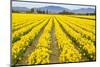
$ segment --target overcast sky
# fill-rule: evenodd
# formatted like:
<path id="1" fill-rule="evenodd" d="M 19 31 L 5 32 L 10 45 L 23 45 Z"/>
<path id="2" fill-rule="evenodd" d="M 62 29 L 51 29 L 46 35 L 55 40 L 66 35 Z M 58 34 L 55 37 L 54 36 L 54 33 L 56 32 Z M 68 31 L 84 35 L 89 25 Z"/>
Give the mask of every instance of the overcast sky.
<path id="1" fill-rule="evenodd" d="M 70 5 L 58 4 L 53 4 L 41 3 L 28 2 L 17 2 L 13 1 L 12 4 L 13 7 L 21 7 L 34 8 L 42 7 L 49 6 L 58 6 L 70 9 L 70 10 L 82 8 L 94 8 L 95 10 L 95 7 L 93 6 L 86 6 L 74 5 Z"/>

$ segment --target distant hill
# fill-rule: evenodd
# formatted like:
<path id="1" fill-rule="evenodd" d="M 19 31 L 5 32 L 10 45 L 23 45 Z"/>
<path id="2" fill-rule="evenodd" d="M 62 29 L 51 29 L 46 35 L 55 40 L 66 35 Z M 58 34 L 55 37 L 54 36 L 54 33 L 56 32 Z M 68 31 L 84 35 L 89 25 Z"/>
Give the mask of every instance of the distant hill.
<path id="1" fill-rule="evenodd" d="M 82 8 L 80 9 L 72 10 L 72 12 L 77 13 L 94 13 L 95 11 L 95 9 L 91 8 Z"/>
<path id="2" fill-rule="evenodd" d="M 64 10 L 69 11 L 71 11 L 69 9 L 58 6 L 48 6 L 44 7 L 41 7 L 37 9 L 44 10 L 48 10 L 50 12 L 54 13 L 58 13 L 64 11 Z"/>
<path id="3" fill-rule="evenodd" d="M 94 13 L 95 11 L 95 9 L 91 8 L 83 8 L 72 10 L 70 10 L 70 9 L 58 6 L 45 6 L 46 7 L 33 8 L 36 10 L 37 9 L 46 11 L 47 10 L 52 13 L 57 13 L 61 12 L 65 10 L 67 12 L 80 13 Z M 30 11 L 32 10 L 26 7 L 12 7 L 12 10 L 17 11 L 21 11 L 19 12 L 24 11 Z"/>
<path id="4" fill-rule="evenodd" d="M 31 10 L 26 7 L 12 7 L 12 10 L 21 12 L 25 11 L 29 11 Z"/>

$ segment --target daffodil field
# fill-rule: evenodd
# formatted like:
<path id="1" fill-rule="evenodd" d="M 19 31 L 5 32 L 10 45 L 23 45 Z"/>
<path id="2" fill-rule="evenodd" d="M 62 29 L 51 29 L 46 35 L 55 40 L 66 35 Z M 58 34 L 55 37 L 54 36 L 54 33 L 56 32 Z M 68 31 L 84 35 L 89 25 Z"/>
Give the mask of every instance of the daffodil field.
<path id="1" fill-rule="evenodd" d="M 95 17 L 94 15 L 90 16 L 86 15 L 69 15 L 51 14 L 32 14 L 16 13 L 12 13 L 12 45 L 11 49 L 12 63 L 13 64 L 25 65 L 24 64 L 28 65 L 33 64 L 31 65 L 40 64 L 58 63 L 80 62 L 91 61 L 95 61 L 96 59 L 96 24 Z"/>

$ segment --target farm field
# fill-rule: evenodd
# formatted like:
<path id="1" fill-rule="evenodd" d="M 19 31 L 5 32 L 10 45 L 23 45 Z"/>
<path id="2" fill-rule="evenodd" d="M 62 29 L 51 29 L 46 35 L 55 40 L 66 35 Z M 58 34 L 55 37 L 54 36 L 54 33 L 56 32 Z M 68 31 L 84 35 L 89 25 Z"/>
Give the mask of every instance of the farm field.
<path id="1" fill-rule="evenodd" d="M 51 14 L 30 14 L 16 13 L 12 13 L 12 47 L 11 51 L 12 57 L 12 64 L 26 65 L 35 64 L 43 64 L 56 63 L 60 63 L 77 62 L 94 61 L 96 60 L 96 25 L 95 16 L 89 16 L 85 15 L 81 16 L 77 15 L 69 15 Z"/>
<path id="2" fill-rule="evenodd" d="M 90 16 L 82 15 L 77 15 L 73 16 L 75 15 L 69 15 L 71 16 L 80 18 L 85 19 L 95 20 L 96 19 L 95 15 Z"/>

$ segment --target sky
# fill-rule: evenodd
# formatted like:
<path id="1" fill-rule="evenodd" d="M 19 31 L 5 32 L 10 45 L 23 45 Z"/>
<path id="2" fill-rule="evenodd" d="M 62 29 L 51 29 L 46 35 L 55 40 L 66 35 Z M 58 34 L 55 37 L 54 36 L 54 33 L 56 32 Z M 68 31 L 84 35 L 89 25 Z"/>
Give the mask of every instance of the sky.
<path id="1" fill-rule="evenodd" d="M 95 10 L 95 7 L 93 6 L 86 6 L 80 5 L 82 6 L 78 5 L 70 5 L 58 4 L 52 4 L 44 3 L 40 3 L 28 2 L 19 2 L 13 1 L 12 3 L 12 7 L 23 7 L 32 8 L 36 8 L 48 6 L 58 6 L 70 9 L 71 10 L 73 10 L 83 8 L 94 8 Z"/>

